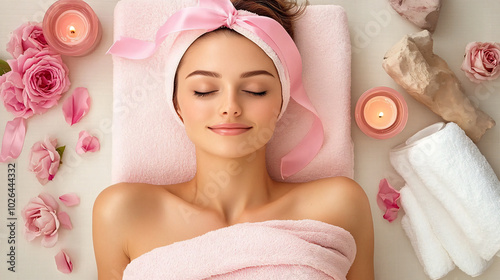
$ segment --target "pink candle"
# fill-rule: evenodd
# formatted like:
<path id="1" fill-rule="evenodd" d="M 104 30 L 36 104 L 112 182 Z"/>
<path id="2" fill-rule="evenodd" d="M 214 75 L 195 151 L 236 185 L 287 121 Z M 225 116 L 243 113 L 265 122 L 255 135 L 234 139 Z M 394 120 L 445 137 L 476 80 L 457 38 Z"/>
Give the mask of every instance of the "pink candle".
<path id="1" fill-rule="evenodd" d="M 98 44 L 101 38 L 101 29 L 99 21 L 96 15 L 90 6 L 82 0 L 59 0 L 49 7 L 44 17 L 43 24 L 43 29 L 44 35 L 50 47 L 60 54 L 72 56 L 82 56 L 91 52 Z"/>
<path id="2" fill-rule="evenodd" d="M 363 93 L 356 104 L 355 115 L 356 122 L 359 128 L 368 136 L 378 139 L 385 139 L 395 136 L 403 130 L 407 122 L 408 114 L 407 104 L 401 94 L 391 88 L 385 87 L 375 87 Z"/>

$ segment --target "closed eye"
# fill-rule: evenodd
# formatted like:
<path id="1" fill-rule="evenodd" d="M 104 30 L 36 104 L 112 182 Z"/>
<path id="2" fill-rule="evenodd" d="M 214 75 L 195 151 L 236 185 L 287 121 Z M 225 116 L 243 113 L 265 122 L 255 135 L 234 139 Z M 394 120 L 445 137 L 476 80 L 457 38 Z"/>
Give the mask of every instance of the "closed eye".
<path id="1" fill-rule="evenodd" d="M 194 93 L 197 97 L 198 96 L 202 97 L 208 95 L 217 91 L 218 90 L 214 90 L 212 91 L 204 92 L 194 91 Z"/>
<path id="2" fill-rule="evenodd" d="M 266 95 L 267 91 L 257 92 L 250 91 L 244 90 L 243 90 L 244 92 L 249 93 L 253 95 L 259 96 L 263 96 Z"/>

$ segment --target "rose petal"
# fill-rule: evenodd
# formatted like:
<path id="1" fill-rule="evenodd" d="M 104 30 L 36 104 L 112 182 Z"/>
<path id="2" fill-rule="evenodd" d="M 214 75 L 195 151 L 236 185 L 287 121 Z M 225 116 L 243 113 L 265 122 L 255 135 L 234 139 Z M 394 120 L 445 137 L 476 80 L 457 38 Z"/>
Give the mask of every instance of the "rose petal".
<path id="1" fill-rule="evenodd" d="M 71 273 L 73 269 L 73 265 L 69 256 L 62 250 L 55 256 L 55 260 L 57 268 L 60 272 L 67 274 Z"/>
<path id="2" fill-rule="evenodd" d="M 15 118 L 14 120 L 7 122 L 4 133 L 3 137 L 1 150 L 0 155 L 0 162 L 5 162 L 12 158 L 13 159 L 17 158 L 21 153 L 24 142 L 26 131 L 26 120 L 23 118 Z"/>
<path id="3" fill-rule="evenodd" d="M 401 194 L 391 186 L 385 178 L 380 181 L 379 186 L 379 190 L 377 196 L 377 204 L 382 211 L 384 211 L 384 218 L 390 222 L 394 221 L 397 217 L 399 209 L 397 202 Z"/>
<path id="4" fill-rule="evenodd" d="M 98 138 L 90 135 L 87 131 L 81 131 L 79 134 L 79 138 L 77 142 L 76 149 L 77 154 L 82 154 L 88 152 L 96 152 L 100 150 L 100 144 Z"/>
<path id="5" fill-rule="evenodd" d="M 50 194 L 46 193 L 40 193 L 38 197 L 41 199 L 46 206 L 51 207 L 48 209 L 54 211 L 58 210 L 59 205 L 56 200 Z"/>
<path id="6" fill-rule="evenodd" d="M 37 237 L 40 236 L 40 232 L 37 232 L 31 231 L 27 228 L 25 228 L 25 236 L 26 240 L 31 242 L 32 241 Z"/>
<path id="7" fill-rule="evenodd" d="M 79 122 L 88 112 L 90 108 L 90 99 L 87 88 L 82 87 L 77 87 L 74 91 L 70 97 L 66 99 L 63 105 L 63 111 L 65 118 L 66 122 L 71 125 Z"/>
<path id="8" fill-rule="evenodd" d="M 47 248 L 51 248 L 52 247 L 57 243 L 58 239 L 58 234 L 57 232 L 52 235 L 45 235 L 41 242 L 41 245 Z"/>
<path id="9" fill-rule="evenodd" d="M 395 208 L 387 209 L 387 210 L 384 215 L 383 218 L 389 221 L 390 222 L 394 221 L 397 217 L 398 215 L 399 207 Z"/>
<path id="10" fill-rule="evenodd" d="M 72 229 L 72 224 L 69 215 L 65 212 L 59 212 L 57 216 L 58 216 L 59 221 L 63 227 L 70 230 Z"/>
<path id="11" fill-rule="evenodd" d="M 69 194 L 65 194 L 59 197 L 59 201 L 60 200 L 68 207 L 74 206 L 79 204 L 80 202 L 80 198 L 74 193 L 67 193 Z"/>

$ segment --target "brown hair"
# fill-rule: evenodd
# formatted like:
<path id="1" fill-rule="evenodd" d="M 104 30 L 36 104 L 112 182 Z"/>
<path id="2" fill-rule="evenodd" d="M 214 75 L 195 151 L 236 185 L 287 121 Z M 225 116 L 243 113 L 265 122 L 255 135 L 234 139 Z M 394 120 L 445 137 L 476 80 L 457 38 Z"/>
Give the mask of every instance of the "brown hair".
<path id="1" fill-rule="evenodd" d="M 276 0 L 232 0 L 234 7 L 238 10 L 244 10 L 263 16 L 269 17 L 275 20 L 282 25 L 292 38 L 294 33 L 293 24 L 299 17 L 303 14 L 305 6 L 299 6 L 296 1 Z"/>

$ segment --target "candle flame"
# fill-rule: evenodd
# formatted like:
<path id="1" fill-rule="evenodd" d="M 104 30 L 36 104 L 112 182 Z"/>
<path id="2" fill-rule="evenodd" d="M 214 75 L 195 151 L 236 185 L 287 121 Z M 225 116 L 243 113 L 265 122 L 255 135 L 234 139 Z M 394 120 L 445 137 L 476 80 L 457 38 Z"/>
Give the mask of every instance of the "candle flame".
<path id="1" fill-rule="evenodd" d="M 70 26 L 69 29 L 71 34 L 75 34 L 76 32 L 76 30 L 74 26 Z"/>
<path id="2" fill-rule="evenodd" d="M 380 112 L 378 116 L 380 118 L 382 118 L 384 114 L 383 112 Z"/>

